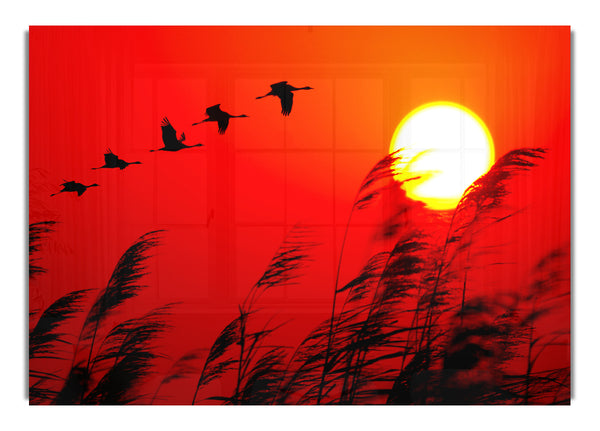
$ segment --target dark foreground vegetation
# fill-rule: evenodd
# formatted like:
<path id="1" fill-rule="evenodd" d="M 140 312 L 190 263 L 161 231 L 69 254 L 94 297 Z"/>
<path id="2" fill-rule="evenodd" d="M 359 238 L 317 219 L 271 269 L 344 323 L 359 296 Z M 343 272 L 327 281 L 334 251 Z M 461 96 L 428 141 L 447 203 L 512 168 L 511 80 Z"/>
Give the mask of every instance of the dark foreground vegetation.
<path id="1" fill-rule="evenodd" d="M 315 245 L 306 229 L 293 228 L 262 275 L 208 350 L 193 345 L 182 358 L 167 358 L 156 343 L 168 328 L 173 304 L 166 304 L 137 317 L 113 324 L 123 303 L 134 300 L 143 288 L 142 282 L 152 250 L 159 245 L 161 231 L 150 232 L 137 239 L 121 257 L 107 283 L 100 292 L 84 289 L 65 294 L 43 310 L 30 310 L 29 359 L 30 404 L 142 404 L 167 402 L 162 391 L 176 381 L 189 381 L 189 403 L 262 404 L 570 404 L 569 323 L 570 298 L 569 247 L 551 249 L 518 285 L 492 293 L 470 277 L 486 256 L 492 255 L 495 245 L 487 243 L 486 232 L 511 220 L 523 210 L 506 204 L 516 177 L 529 174 L 544 157 L 544 149 L 517 149 L 501 157 L 488 173 L 469 186 L 453 213 L 435 215 L 396 193 L 395 212 L 377 233 L 393 246 L 374 254 L 347 284 L 340 285 L 340 271 L 353 218 L 413 178 L 401 178 L 403 161 L 397 152 L 384 158 L 365 177 L 350 212 L 332 295 L 331 313 L 296 346 L 285 346 L 272 342 L 274 334 L 286 329 L 261 315 L 258 305 L 263 294 L 294 282 L 306 268 Z M 30 280 L 44 275 L 44 270 L 37 254 L 57 224 L 49 221 L 30 225 Z M 148 380 L 158 359 L 172 361 L 168 372 L 148 391 Z M 77 334 L 66 334 L 67 323 L 76 316 L 82 321 Z M 566 353 L 566 362 L 552 359 Z"/>

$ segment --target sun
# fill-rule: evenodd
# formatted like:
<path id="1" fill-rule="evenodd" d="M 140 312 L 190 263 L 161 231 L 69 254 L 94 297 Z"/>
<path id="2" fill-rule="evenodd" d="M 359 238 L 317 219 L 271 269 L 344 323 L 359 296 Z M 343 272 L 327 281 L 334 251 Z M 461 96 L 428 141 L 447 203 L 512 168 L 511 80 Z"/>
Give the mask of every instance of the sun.
<path id="1" fill-rule="evenodd" d="M 475 180 L 488 171 L 494 162 L 494 145 L 492 137 L 486 125 L 474 112 L 459 104 L 445 101 L 438 101 L 419 106 L 413 110 L 400 122 L 393 135 L 390 146 L 390 152 L 398 151 L 404 162 L 401 169 L 397 164 L 398 172 L 395 177 L 399 180 L 414 177 L 421 178 L 402 184 L 409 198 L 423 202 L 427 207 L 437 210 L 454 209 L 466 188 Z"/>

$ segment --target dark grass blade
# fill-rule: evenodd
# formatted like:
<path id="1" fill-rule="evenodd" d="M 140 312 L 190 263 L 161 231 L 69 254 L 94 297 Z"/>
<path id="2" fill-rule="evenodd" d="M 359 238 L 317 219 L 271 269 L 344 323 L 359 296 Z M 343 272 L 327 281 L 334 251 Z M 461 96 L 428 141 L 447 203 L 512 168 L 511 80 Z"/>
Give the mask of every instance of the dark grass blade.
<path id="1" fill-rule="evenodd" d="M 54 225 L 58 222 L 52 221 L 44 221 L 36 223 L 31 223 L 29 226 L 29 277 L 32 279 L 41 274 L 45 273 L 46 269 L 36 263 L 40 260 L 35 256 L 41 249 L 43 240 L 44 240 L 48 233 L 54 232 Z"/>
<path id="2" fill-rule="evenodd" d="M 278 347 L 274 347 L 258 359 L 246 377 L 243 389 L 239 395 L 239 400 L 240 404 L 259 405 L 272 404 L 278 392 L 279 386 L 285 375 L 285 366 L 284 362 L 285 356 L 285 349 Z"/>
<path id="3" fill-rule="evenodd" d="M 449 271 L 452 264 L 459 256 L 466 254 L 470 256 L 473 243 L 478 234 L 485 229 L 506 221 L 520 213 L 521 209 L 515 211 L 506 206 L 506 198 L 511 192 L 511 182 L 516 176 L 524 173 L 535 167 L 544 156 L 546 150 L 542 148 L 523 148 L 508 152 L 497 161 L 488 172 L 480 177 L 466 189 L 453 214 L 451 224 L 448 231 L 445 247 L 445 258 L 440 267 L 440 276 Z M 452 273 L 445 276 L 451 277 Z"/>
<path id="4" fill-rule="evenodd" d="M 136 389 L 141 381 L 148 376 L 152 368 L 152 363 L 158 357 L 148 349 L 135 349 L 124 356 L 112 367 L 109 369 L 99 382 L 84 399 L 82 404 L 92 404 L 113 405 L 130 404 L 140 400 L 141 396 L 136 393 Z"/>
<path id="5" fill-rule="evenodd" d="M 456 247 L 456 250 L 447 250 L 451 258 L 446 260 L 444 270 L 456 256 L 456 251 L 463 252 L 469 248 L 473 237 L 488 225 L 503 222 L 521 211 L 513 211 L 505 206 L 506 198 L 511 192 L 510 185 L 513 178 L 530 170 L 543 158 L 546 150 L 542 148 L 523 148 L 508 152 L 497 161 L 488 172 L 476 180 L 466 189 L 453 214 L 451 224 L 449 228 L 446 243 L 447 247 Z M 497 211 L 502 208 L 501 212 Z"/>
<path id="6" fill-rule="evenodd" d="M 570 274 L 569 245 L 551 251 L 542 258 L 534 268 L 533 280 L 523 296 L 524 301 L 523 328 L 528 334 L 527 362 L 526 366 L 524 387 L 523 404 L 538 404 L 544 393 L 551 393 L 562 399 L 570 397 L 570 381 L 563 386 L 551 385 L 557 382 L 541 381 L 535 377 L 547 371 L 539 369 L 538 360 L 547 354 L 549 347 L 560 347 L 564 355 L 570 348 L 570 332 L 569 321 L 558 327 L 554 324 L 552 328 L 548 328 L 548 323 L 554 313 L 564 316 L 570 315 Z M 567 370 L 570 380 L 570 363 L 563 369 Z M 542 386 L 542 390 L 535 386 Z"/>
<path id="7" fill-rule="evenodd" d="M 239 316 L 232 320 L 221 332 L 211 348 L 196 387 L 192 403 L 195 403 L 200 389 L 212 381 L 237 368 L 236 389 L 233 396 L 219 398 L 225 401 L 237 404 L 246 403 L 245 396 L 250 393 L 245 392 L 248 376 L 252 376 L 252 370 L 259 374 L 258 369 L 253 368 L 263 360 L 268 362 L 270 356 L 260 356 L 258 352 L 264 339 L 276 329 L 270 329 L 266 326 L 260 331 L 252 332 L 248 330 L 248 320 L 255 313 L 254 306 L 263 294 L 269 290 L 281 286 L 290 286 L 301 275 L 300 271 L 309 259 L 310 250 L 318 244 L 306 239 L 309 235 L 306 229 L 296 225 L 286 237 L 259 280 L 253 285 L 243 303 L 239 308 Z M 262 376 L 263 381 L 267 376 Z"/>
<path id="8" fill-rule="evenodd" d="M 60 357 L 51 354 L 56 351 L 58 343 L 66 344 L 68 342 L 63 338 L 65 334 L 57 332 L 57 328 L 80 312 L 82 311 L 81 303 L 89 290 L 78 290 L 67 294 L 57 300 L 46 309 L 41 315 L 34 328 L 30 331 L 29 338 L 29 358 L 34 359 L 42 355 L 47 358 L 52 357 L 56 359 L 64 359 Z"/>
<path id="9" fill-rule="evenodd" d="M 330 324 L 327 344 L 325 348 L 324 363 L 322 369 L 321 380 L 318 389 L 316 404 L 320 404 L 325 388 L 326 372 L 330 368 L 329 364 L 332 348 L 335 343 L 334 324 L 337 311 L 336 307 L 338 294 L 338 288 L 344 250 L 353 213 L 355 210 L 359 211 L 366 208 L 386 189 L 390 187 L 397 188 L 407 181 L 415 180 L 416 178 L 403 177 L 401 174 L 402 169 L 406 162 L 403 160 L 401 154 L 405 150 L 401 149 L 388 155 L 379 161 L 371 170 L 364 179 L 357 193 L 352 206 L 345 229 L 338 263 L 331 308 L 331 315 L 329 319 Z"/>
<path id="10" fill-rule="evenodd" d="M 383 274 L 384 269 L 389 257 L 389 252 L 381 252 L 370 258 L 359 274 L 359 275 L 342 287 L 338 289 L 338 293 L 348 292 L 347 293 L 344 305 L 345 306 L 358 301 L 364 298 L 375 285 Z"/>
<path id="11" fill-rule="evenodd" d="M 310 332 L 308 336 L 301 342 L 292 356 L 287 366 L 286 379 L 282 382 L 278 391 L 276 403 L 278 404 L 299 403 L 298 397 L 303 393 L 317 386 L 321 378 L 323 368 L 325 359 L 325 351 L 327 347 L 330 324 L 331 324 L 328 318 Z"/>
<path id="12" fill-rule="evenodd" d="M 57 394 L 56 391 L 46 388 L 42 387 L 41 382 L 37 382 L 29 386 L 29 404 L 34 405 L 44 404 L 49 402 L 55 398 Z"/>
<path id="13" fill-rule="evenodd" d="M 83 363 L 78 363 L 72 367 L 61 389 L 52 404 L 129 404 L 140 400 L 140 396 L 136 392 L 137 388 L 149 374 L 154 365 L 154 360 L 162 356 L 155 352 L 155 341 L 169 327 L 165 321 L 170 305 L 153 310 L 141 317 L 130 319 L 115 326 L 104 339 L 99 350 L 90 367 Z M 92 374 L 99 377 L 92 378 Z M 94 380 L 98 383 L 93 385 Z"/>
<path id="14" fill-rule="evenodd" d="M 511 151 L 500 158 L 489 171 L 474 182 L 467 188 L 453 213 L 442 250 L 435 278 L 432 282 L 423 305 L 427 307 L 426 325 L 428 328 L 422 337 L 422 342 L 426 342 L 429 351 L 434 324 L 440 317 L 444 306 L 449 303 L 451 296 L 457 292 L 452 292 L 452 283 L 462 277 L 464 281 L 461 289 L 463 306 L 466 297 L 467 285 L 468 265 L 457 265 L 453 267 L 453 263 L 459 261 L 458 257 L 466 254 L 465 261 L 469 261 L 471 256 L 470 252 L 475 236 L 485 227 L 504 220 L 515 213 L 510 209 L 507 213 L 506 198 L 510 193 L 511 180 L 517 175 L 528 171 L 537 165 L 538 161 L 542 159 L 546 151 L 542 148 L 522 148 Z"/>
<path id="15" fill-rule="evenodd" d="M 237 361 L 235 354 L 232 350 L 234 346 L 240 344 L 241 340 L 240 336 L 241 320 L 241 316 L 231 321 L 221 332 L 211 347 L 200 377 L 197 383 L 192 403 L 195 403 L 198 392 L 202 386 L 206 385 L 215 379 L 232 369 Z"/>
<path id="16" fill-rule="evenodd" d="M 87 391 L 89 382 L 89 374 L 86 366 L 80 364 L 72 367 L 69 372 L 61 389 L 52 401 L 52 404 L 61 405 L 71 405 L 79 403 L 82 398 Z"/>
<path id="17" fill-rule="evenodd" d="M 125 395 L 131 388 L 149 369 L 151 360 L 158 356 L 151 352 L 148 343 L 159 332 L 164 329 L 163 325 L 154 321 L 149 327 L 142 324 L 135 325 L 136 319 L 117 326 L 113 333 L 114 337 L 109 337 L 96 354 L 100 355 L 96 360 L 94 356 L 94 346 L 99 327 L 123 302 L 136 296 L 143 287 L 139 281 L 146 273 L 145 261 L 150 257 L 148 252 L 159 243 L 158 231 L 152 231 L 140 237 L 121 257 L 114 270 L 106 287 L 99 293 L 88 314 L 81 329 L 73 363 L 62 388 L 54 400 L 53 404 L 74 404 L 86 402 L 101 403 L 106 401 L 112 403 L 131 402 Z M 92 377 L 92 358 L 97 364 L 114 358 L 115 363 L 106 373 L 95 387 L 93 396 L 89 393 L 97 379 Z M 90 339 L 86 361 L 81 360 L 77 354 L 80 350 L 81 344 Z M 120 374 L 125 386 L 121 389 L 117 388 L 115 378 Z M 137 329 L 137 337 L 126 335 L 135 333 Z M 132 369 L 139 365 L 138 372 Z M 117 344 L 120 348 L 115 351 Z M 116 392 L 110 393 L 113 388 Z"/>
<path id="18" fill-rule="evenodd" d="M 352 208 L 361 210 L 367 208 L 381 193 L 387 186 L 386 180 L 391 180 L 397 174 L 404 162 L 401 155 L 403 150 L 399 150 L 389 154 L 377 162 L 364 179 L 359 189 Z M 401 185 L 402 181 L 396 179 L 397 185 Z M 410 181 L 418 178 L 404 179 L 404 181 Z"/>
<path id="19" fill-rule="evenodd" d="M 411 232 L 400 238 L 388 256 L 385 266 L 372 295 L 372 299 L 365 317 L 350 329 L 353 333 L 350 342 L 345 344 L 345 364 L 341 366 L 343 377 L 342 402 L 354 402 L 361 392 L 362 382 L 369 381 L 371 386 L 370 391 L 374 391 L 373 380 L 383 380 L 384 376 L 381 370 L 385 370 L 390 360 L 405 355 L 409 346 L 401 347 L 409 333 L 423 328 L 406 327 L 400 325 L 400 315 L 411 309 L 405 302 L 415 297 L 423 279 L 432 266 L 428 264 L 430 246 L 423 236 L 415 232 Z M 364 372 L 371 377 L 365 380 Z M 380 392 L 382 388 L 374 390 Z"/>
<path id="20" fill-rule="evenodd" d="M 29 333 L 29 352 L 30 366 L 29 370 L 30 390 L 30 403 L 37 404 L 53 400 L 60 393 L 48 388 L 53 386 L 54 382 L 64 380 L 56 374 L 36 369 L 36 360 L 46 359 L 71 360 L 71 353 L 66 349 L 60 349 L 60 346 L 68 346 L 72 343 L 65 338 L 66 334 L 60 331 L 59 328 L 78 313 L 82 311 L 81 303 L 88 290 L 73 291 L 58 299 L 43 312 L 35 326 Z"/>
<path id="21" fill-rule="evenodd" d="M 336 294 L 346 294 L 346 299 L 339 315 L 335 315 L 332 321 L 328 319 L 312 330 L 300 344 L 288 362 L 285 381 L 281 382 L 276 401 L 277 404 L 283 404 L 291 401 L 295 395 L 312 387 L 316 387 L 321 378 L 325 360 L 325 354 L 330 337 L 332 344 L 329 349 L 335 350 L 341 347 L 343 342 L 350 339 L 346 337 L 341 341 L 345 326 L 358 319 L 358 315 L 365 312 L 365 301 L 383 273 L 384 266 L 389 257 L 389 253 L 383 252 L 372 257 L 355 278 L 339 289 Z M 331 337 L 331 327 L 335 328 L 335 336 Z"/>
<path id="22" fill-rule="evenodd" d="M 171 315 L 170 311 L 172 304 L 159 307 L 138 318 L 133 318 L 116 325 L 107 335 L 102 342 L 92 362 L 90 369 L 90 373 L 96 372 L 96 367 L 102 369 L 110 366 L 121 358 L 137 350 L 150 349 L 154 341 L 166 330 L 170 328 L 166 321 L 167 316 Z"/>
<path id="23" fill-rule="evenodd" d="M 155 352 L 155 342 L 169 326 L 165 319 L 170 313 L 170 304 L 155 309 L 138 318 L 130 319 L 114 327 L 109 333 L 103 342 L 99 353 L 94 359 L 93 365 L 98 367 L 102 370 L 107 369 L 97 384 L 83 399 L 83 404 L 129 404 L 140 400 L 141 396 L 138 392 L 139 385 L 147 378 L 154 365 L 154 360 L 162 356 Z M 94 367 L 90 367 L 90 372 L 95 372 Z"/>
<path id="24" fill-rule="evenodd" d="M 311 249 L 319 244 L 307 240 L 309 233 L 307 230 L 299 226 L 295 226 L 288 234 L 259 280 L 251 289 L 242 306 L 242 310 L 251 310 L 254 304 L 260 297 L 265 292 L 277 286 L 291 285 L 301 275 L 300 271 L 309 259 Z"/>
<path id="25" fill-rule="evenodd" d="M 538 161 L 543 159 L 546 150 L 542 148 L 521 148 L 509 152 L 500 158 L 487 173 L 483 175 L 475 181 L 467 188 L 458 204 L 453 217 L 453 231 L 447 242 L 452 243 L 460 240 L 468 230 L 484 219 L 494 216 L 490 221 L 502 221 L 507 214 L 500 215 L 494 211 L 504 205 L 506 197 L 510 194 L 510 182 L 516 175 L 524 173 L 537 166 Z"/>
<path id="26" fill-rule="evenodd" d="M 151 249 L 159 245 L 159 231 L 154 231 L 143 235 L 124 253 L 117 264 L 109 281 L 105 289 L 101 291 L 93 305 L 85 321 L 81 336 L 82 341 L 93 337 L 98 327 L 107 316 L 126 300 L 136 296 L 143 286 L 139 284 L 140 280 L 146 273 L 145 261 L 151 257 L 148 253 Z"/>
<path id="27" fill-rule="evenodd" d="M 290 402 L 315 403 L 318 399 L 318 394 L 329 393 L 338 397 L 345 380 L 353 380 L 360 371 L 369 374 L 361 362 L 366 361 L 363 356 L 356 365 L 358 355 L 371 348 L 375 349 L 383 345 L 397 334 L 396 319 L 392 310 L 396 302 L 400 302 L 408 295 L 408 291 L 414 287 L 414 283 L 402 283 L 400 278 L 420 273 L 423 269 L 414 258 L 420 248 L 408 240 L 399 242 L 392 252 L 381 252 L 371 258 L 355 278 L 338 290 L 338 294 L 346 293 L 345 302 L 340 312 L 335 314 L 332 323 L 329 319 L 323 322 L 305 338 L 291 359 L 288 365 L 288 376 L 278 396 L 278 403 Z M 371 357 L 368 361 L 370 366 L 379 366 Z M 381 361 L 391 358 L 385 355 L 379 355 Z M 303 393 L 299 402 L 296 393 Z M 328 346 L 330 354 L 326 357 Z M 373 378 L 381 377 L 374 374 Z"/>
<path id="28" fill-rule="evenodd" d="M 459 208 L 464 208 L 469 201 L 474 203 L 478 206 L 479 210 L 487 210 L 498 206 L 503 198 L 506 197 L 509 192 L 508 188 L 510 180 L 516 175 L 529 170 L 537 166 L 537 162 L 542 159 L 547 150 L 543 148 L 520 148 L 509 152 L 500 158 L 492 167 L 488 172 L 478 179 L 470 186 L 466 190 L 459 204 Z"/>

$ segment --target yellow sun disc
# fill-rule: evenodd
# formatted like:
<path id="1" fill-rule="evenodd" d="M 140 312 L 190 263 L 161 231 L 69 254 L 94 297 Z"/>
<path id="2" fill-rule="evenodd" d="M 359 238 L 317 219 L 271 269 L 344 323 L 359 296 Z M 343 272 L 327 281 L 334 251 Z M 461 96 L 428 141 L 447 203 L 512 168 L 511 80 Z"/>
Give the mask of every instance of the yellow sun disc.
<path id="1" fill-rule="evenodd" d="M 427 207 L 437 210 L 447 210 L 456 206 L 466 188 L 481 175 L 487 172 L 494 162 L 494 144 L 490 133 L 484 122 L 473 112 L 464 106 L 450 102 L 441 101 L 422 105 L 410 112 L 400 123 L 394 133 L 390 146 L 390 152 L 401 150 L 399 154 L 404 162 L 397 166 L 396 178 L 400 180 L 419 176 L 417 180 L 406 182 L 403 186 L 409 198 L 424 202 Z"/>

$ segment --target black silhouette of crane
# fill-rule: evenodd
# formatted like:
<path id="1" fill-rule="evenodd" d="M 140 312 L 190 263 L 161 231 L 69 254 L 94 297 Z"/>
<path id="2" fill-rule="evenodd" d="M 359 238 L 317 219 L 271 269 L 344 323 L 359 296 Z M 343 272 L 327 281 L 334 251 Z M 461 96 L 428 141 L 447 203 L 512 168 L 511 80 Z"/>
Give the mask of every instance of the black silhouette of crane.
<path id="1" fill-rule="evenodd" d="M 304 90 L 312 90 L 313 88 L 308 86 L 297 88 L 293 86 L 288 84 L 287 81 L 283 81 L 271 85 L 271 91 L 263 96 L 260 96 L 255 99 L 260 99 L 269 96 L 276 96 L 280 99 L 282 111 L 280 112 L 285 116 L 289 116 L 291 112 L 293 103 L 293 91 Z"/>
<path id="2" fill-rule="evenodd" d="M 175 130 L 169 121 L 167 117 L 164 117 L 161 124 L 163 147 L 158 149 L 150 150 L 151 152 L 158 151 L 172 151 L 170 152 L 178 151 L 182 149 L 195 147 L 200 146 L 204 145 L 200 143 L 193 145 L 186 145 L 182 143 L 185 141 L 185 133 L 181 133 L 180 138 L 177 138 L 177 134 Z"/>
<path id="3" fill-rule="evenodd" d="M 83 184 L 73 181 L 64 181 L 66 182 L 60 185 L 64 188 L 56 193 L 50 195 L 51 197 L 63 192 L 77 192 L 78 196 L 81 196 L 88 188 L 98 186 L 98 184 L 92 184 L 87 186 Z"/>
<path id="4" fill-rule="evenodd" d="M 128 165 L 135 164 L 142 164 L 138 161 L 134 162 L 127 162 L 120 158 L 116 155 L 108 148 L 108 152 L 104 154 L 104 159 L 105 163 L 102 167 L 93 168 L 91 169 L 114 168 L 119 168 L 120 170 L 125 169 Z"/>
<path id="5" fill-rule="evenodd" d="M 228 126 L 230 118 L 244 118 L 249 116 L 244 114 L 240 115 L 232 115 L 220 109 L 220 104 L 217 104 L 206 109 L 206 115 L 209 117 L 197 123 L 193 123 L 192 125 L 197 125 L 206 122 L 217 122 L 218 126 L 218 134 L 224 134 Z"/>

